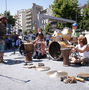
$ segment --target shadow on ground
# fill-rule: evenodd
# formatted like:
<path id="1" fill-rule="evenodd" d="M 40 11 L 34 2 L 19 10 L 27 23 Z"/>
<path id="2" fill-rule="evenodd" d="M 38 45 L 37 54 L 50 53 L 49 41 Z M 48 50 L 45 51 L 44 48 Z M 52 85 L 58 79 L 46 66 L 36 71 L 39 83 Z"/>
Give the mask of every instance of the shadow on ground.
<path id="1" fill-rule="evenodd" d="M 80 64 L 70 64 L 71 67 L 89 67 L 89 64 L 87 64 L 84 66 L 79 63 Z"/>
<path id="2" fill-rule="evenodd" d="M 25 81 L 20 79 L 15 78 L 3 75 L 0 74 L 0 77 L 4 77 L 9 79 L 15 82 L 19 83 L 24 82 L 22 83 L 27 83 L 31 81 L 29 80 Z"/>
<path id="3" fill-rule="evenodd" d="M 24 61 L 18 60 L 7 59 L 3 61 L 7 62 L 4 64 L 8 65 L 12 65 L 17 64 L 24 63 Z"/>

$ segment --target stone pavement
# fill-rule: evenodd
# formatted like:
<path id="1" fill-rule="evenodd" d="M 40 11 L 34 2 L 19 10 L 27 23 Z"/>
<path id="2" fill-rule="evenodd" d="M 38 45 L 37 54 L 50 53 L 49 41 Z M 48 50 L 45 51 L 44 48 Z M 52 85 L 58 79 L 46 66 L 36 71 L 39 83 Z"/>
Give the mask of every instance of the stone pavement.
<path id="1" fill-rule="evenodd" d="M 46 73 L 50 71 L 56 70 L 60 70 L 65 71 L 69 74 L 67 75 L 77 76 L 77 74 L 81 72 L 85 72 L 89 73 L 89 65 L 85 66 L 75 65 L 76 64 L 71 64 L 71 66 L 67 67 L 63 67 L 63 61 L 53 61 L 51 58 L 50 61 L 48 57 L 44 59 L 36 60 L 38 59 L 32 59 L 34 60 L 30 63 L 33 63 L 33 65 L 38 66 L 38 63 L 43 63 L 46 65 L 44 66 L 49 66 L 50 68 L 50 70 L 46 71 L 40 71 L 42 72 L 36 71 L 33 67 L 32 69 L 24 68 L 23 69 L 24 60 L 25 62 L 25 57 L 21 55 L 20 54 L 17 50 L 15 56 L 12 51 L 6 52 L 5 52 L 4 57 L 4 62 L 5 60 L 6 64 L 1 64 L 0 62 L 0 90 L 89 90 L 89 81 L 85 81 L 84 83 L 82 82 L 77 81 L 77 83 L 71 84 L 67 83 L 69 84 L 65 84 L 59 80 L 61 79 L 59 78 L 52 78 L 47 76 Z"/>

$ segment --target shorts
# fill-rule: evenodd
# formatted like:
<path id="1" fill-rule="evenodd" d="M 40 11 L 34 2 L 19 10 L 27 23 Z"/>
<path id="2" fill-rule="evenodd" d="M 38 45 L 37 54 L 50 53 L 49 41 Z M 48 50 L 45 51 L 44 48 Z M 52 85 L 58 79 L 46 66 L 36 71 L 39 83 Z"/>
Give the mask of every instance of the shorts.
<path id="1" fill-rule="evenodd" d="M 82 56 L 82 57 L 79 58 L 85 62 L 89 63 L 89 58 L 87 57 Z"/>
<path id="2" fill-rule="evenodd" d="M 70 56 L 69 59 L 73 58 L 82 60 L 83 61 L 89 63 L 89 58 L 88 57 L 80 56 L 75 56 L 77 57 Z"/>
<path id="3" fill-rule="evenodd" d="M 4 52 L 4 44 L 2 40 L 0 40 L 0 52 Z"/>

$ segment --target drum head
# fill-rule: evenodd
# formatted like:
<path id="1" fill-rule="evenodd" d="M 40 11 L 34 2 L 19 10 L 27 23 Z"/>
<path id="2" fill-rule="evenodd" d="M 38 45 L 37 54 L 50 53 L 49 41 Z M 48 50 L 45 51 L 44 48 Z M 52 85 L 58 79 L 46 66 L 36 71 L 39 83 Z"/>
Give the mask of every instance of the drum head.
<path id="1" fill-rule="evenodd" d="M 72 32 L 72 30 L 70 28 L 66 27 L 65 27 L 62 32 L 62 33 L 63 40 L 67 41 L 65 40 L 70 40 Z"/>
<path id="2" fill-rule="evenodd" d="M 52 59 L 57 60 L 58 60 L 61 55 L 61 50 L 60 52 L 61 47 L 59 43 L 57 42 L 52 42 L 49 46 L 49 55 L 50 55 Z"/>

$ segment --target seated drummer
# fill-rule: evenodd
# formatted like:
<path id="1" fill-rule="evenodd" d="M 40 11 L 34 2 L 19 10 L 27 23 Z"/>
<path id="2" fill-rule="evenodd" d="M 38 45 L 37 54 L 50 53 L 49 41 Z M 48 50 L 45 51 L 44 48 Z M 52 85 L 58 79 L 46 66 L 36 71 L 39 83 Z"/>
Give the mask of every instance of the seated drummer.
<path id="1" fill-rule="evenodd" d="M 80 54 L 76 57 L 71 57 L 70 59 L 72 64 L 73 63 L 81 63 L 82 65 L 86 65 L 84 64 L 89 63 L 89 46 L 88 46 L 86 37 L 82 36 L 78 38 L 78 45 L 76 47 L 72 48 L 71 52 L 73 52 L 78 51 L 79 53 Z"/>
<path id="2" fill-rule="evenodd" d="M 42 59 L 40 58 L 45 58 L 46 57 L 45 50 L 45 44 L 44 39 L 42 34 L 38 34 L 37 38 L 36 39 L 34 43 L 33 41 L 34 45 L 34 51 L 33 58 Z"/>

